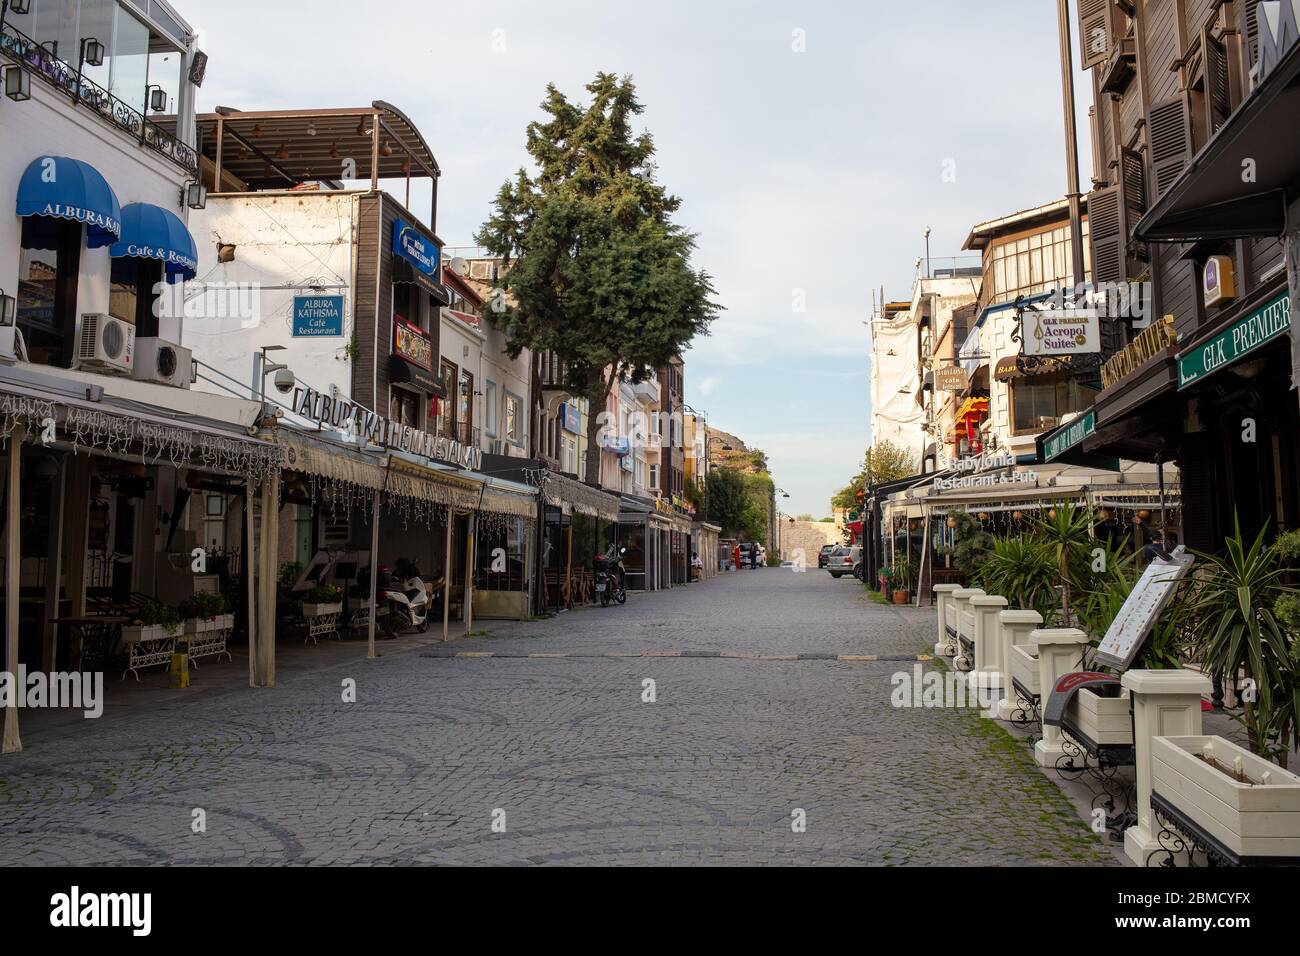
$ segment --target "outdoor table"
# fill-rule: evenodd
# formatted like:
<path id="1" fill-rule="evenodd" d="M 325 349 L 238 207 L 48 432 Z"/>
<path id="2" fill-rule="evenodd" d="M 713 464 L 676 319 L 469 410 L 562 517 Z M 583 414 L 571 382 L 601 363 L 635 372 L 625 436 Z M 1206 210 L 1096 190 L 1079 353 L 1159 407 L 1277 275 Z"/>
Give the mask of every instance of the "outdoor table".
<path id="1" fill-rule="evenodd" d="M 78 649 L 77 668 L 83 671 L 88 661 L 94 667 L 106 668 L 118 644 L 121 626 L 129 622 L 131 618 L 120 616 L 53 617 L 51 623 L 68 629 Z"/>

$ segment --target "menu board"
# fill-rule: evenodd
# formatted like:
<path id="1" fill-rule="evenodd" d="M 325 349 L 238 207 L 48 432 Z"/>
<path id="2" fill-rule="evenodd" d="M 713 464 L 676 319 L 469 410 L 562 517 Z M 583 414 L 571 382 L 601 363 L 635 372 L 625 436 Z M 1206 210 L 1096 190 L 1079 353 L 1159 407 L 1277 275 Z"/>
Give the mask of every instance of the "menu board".
<path id="1" fill-rule="evenodd" d="M 1130 666 L 1160 614 L 1172 596 L 1178 582 L 1188 574 L 1193 564 L 1193 556 L 1181 545 L 1174 549 L 1168 560 L 1157 558 L 1152 560 L 1135 586 L 1098 647 L 1096 662 L 1123 671 Z"/>

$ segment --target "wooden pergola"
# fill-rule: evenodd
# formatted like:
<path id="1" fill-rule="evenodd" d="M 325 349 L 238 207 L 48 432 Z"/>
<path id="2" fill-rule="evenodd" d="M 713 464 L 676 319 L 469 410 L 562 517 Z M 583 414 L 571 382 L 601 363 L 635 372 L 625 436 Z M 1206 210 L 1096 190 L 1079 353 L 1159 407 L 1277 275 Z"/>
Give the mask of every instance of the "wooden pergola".
<path id="1" fill-rule="evenodd" d="M 379 100 L 366 107 L 327 109 L 280 110 L 247 112 L 220 106 L 214 112 L 197 116 L 199 155 L 213 165 L 213 192 L 225 191 L 222 178 L 234 177 L 249 190 L 293 188 L 310 181 L 337 182 L 346 179 L 370 180 L 372 189 L 378 189 L 380 179 L 406 179 L 406 204 L 409 208 L 411 178 L 427 177 L 433 181 L 430 227 L 436 228 L 437 198 L 440 169 L 432 151 L 412 121 L 396 107 Z"/>

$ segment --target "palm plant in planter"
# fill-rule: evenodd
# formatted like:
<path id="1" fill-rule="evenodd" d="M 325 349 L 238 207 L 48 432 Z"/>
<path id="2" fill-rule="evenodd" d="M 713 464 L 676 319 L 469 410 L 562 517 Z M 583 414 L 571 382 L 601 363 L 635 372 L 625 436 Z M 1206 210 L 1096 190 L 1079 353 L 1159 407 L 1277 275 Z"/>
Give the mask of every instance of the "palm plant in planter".
<path id="1" fill-rule="evenodd" d="M 890 571 L 890 579 L 893 586 L 892 599 L 895 604 L 904 604 L 910 602 L 911 576 L 911 569 L 910 560 L 906 558 L 897 558 Z"/>
<path id="2" fill-rule="evenodd" d="M 1251 752 L 1278 761 L 1284 768 L 1300 722 L 1300 652 L 1287 628 L 1274 613 L 1275 606 L 1289 607 L 1287 599 L 1296 593 L 1283 582 L 1287 569 L 1281 563 L 1282 552 L 1277 543 L 1266 547 L 1267 526 L 1260 531 L 1249 545 L 1244 541 L 1238 521 L 1234 523 L 1234 533 L 1226 538 L 1223 554 L 1196 553 L 1201 564 L 1188 605 L 1194 620 L 1197 658 L 1208 672 L 1228 679 L 1242 674 L 1250 682 L 1243 696 L 1243 713 L 1239 719 L 1246 729 Z"/>
<path id="3" fill-rule="evenodd" d="M 974 576 L 974 582 L 988 593 L 1006 597 L 1011 606 L 1037 611 L 1043 618 L 1043 627 L 1054 627 L 1060 610 L 1056 585 L 1059 578 L 1055 557 L 1049 544 L 1032 536 L 1017 535 L 994 539 L 992 551 L 986 557 Z"/>
<path id="4" fill-rule="evenodd" d="M 1062 621 L 1071 620 L 1071 603 L 1074 589 L 1072 585 L 1086 577 L 1090 569 L 1089 554 L 1097 544 L 1090 534 L 1093 520 L 1090 510 L 1069 504 L 1061 504 L 1049 511 L 1047 516 L 1036 520 L 1033 529 L 1034 536 L 1047 543 L 1054 558 L 1061 586 L 1060 602 Z"/>

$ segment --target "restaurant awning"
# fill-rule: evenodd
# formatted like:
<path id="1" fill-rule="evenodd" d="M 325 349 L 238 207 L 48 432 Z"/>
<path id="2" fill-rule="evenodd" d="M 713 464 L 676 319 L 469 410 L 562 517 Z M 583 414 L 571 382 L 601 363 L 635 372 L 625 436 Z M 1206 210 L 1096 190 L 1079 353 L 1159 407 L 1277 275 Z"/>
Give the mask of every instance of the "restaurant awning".
<path id="1" fill-rule="evenodd" d="M 102 175 L 90 164 L 63 156 L 43 156 L 32 161 L 23 173 L 18 188 L 16 214 L 20 217 L 35 217 L 46 220 L 57 219 L 81 222 L 87 226 L 87 247 L 93 249 L 110 245 L 118 240 L 122 227 L 122 211 L 117 197 Z M 53 249 L 56 241 L 55 232 L 36 221 L 23 230 L 23 247 L 31 249 Z"/>
<path id="2" fill-rule="evenodd" d="M 994 372 L 994 379 L 1004 382 L 1032 376 L 1063 373 L 1070 373 L 1099 369 L 1102 363 L 1100 354 L 1081 354 L 1079 355 L 1045 356 L 1007 356 L 999 359 Z"/>
<path id="3" fill-rule="evenodd" d="M 391 355 L 389 365 L 390 383 L 408 385 L 429 395 L 446 398 L 445 388 L 434 372 L 396 355 Z"/>
<path id="4" fill-rule="evenodd" d="M 594 517 L 604 521 L 615 522 L 620 518 L 620 501 L 617 496 L 611 495 L 560 474 L 547 472 L 542 480 L 543 491 L 547 505 L 560 508 L 562 513 L 567 514 L 574 512 Z"/>
<path id="5" fill-rule="evenodd" d="M 1121 464 L 1118 458 L 1086 453 L 1083 448 L 1083 442 L 1097 432 L 1097 416 L 1094 409 L 1089 409 L 1084 413 L 1055 429 L 1039 436 L 1036 440 L 1038 459 L 1046 463 L 1068 464 L 1111 471 L 1120 471 Z"/>
<path id="6" fill-rule="evenodd" d="M 194 279 L 197 268 L 197 250 L 192 236 L 185 224 L 173 212 L 154 205 L 143 203 L 131 203 L 121 210 L 121 236 L 110 248 L 110 258 L 141 258 L 158 260 L 164 263 L 166 281 L 173 284 L 179 281 Z"/>
<path id="7" fill-rule="evenodd" d="M 446 306 L 451 301 L 449 292 L 443 285 L 416 269 L 409 262 L 395 255 L 392 262 L 392 281 L 397 284 L 413 284 L 428 293 L 441 305 Z"/>
<path id="8" fill-rule="evenodd" d="M 1136 235 L 1141 240 L 1168 242 L 1255 236 L 1279 237 L 1286 229 L 1287 196 L 1293 197 L 1300 178 L 1300 151 L 1296 144 L 1296 120 L 1300 113 L 1300 43 L 1295 43 L 1252 93 L 1247 96 L 1230 117 L 1137 224 Z M 1261 14 L 1260 33 L 1268 28 Z"/>

